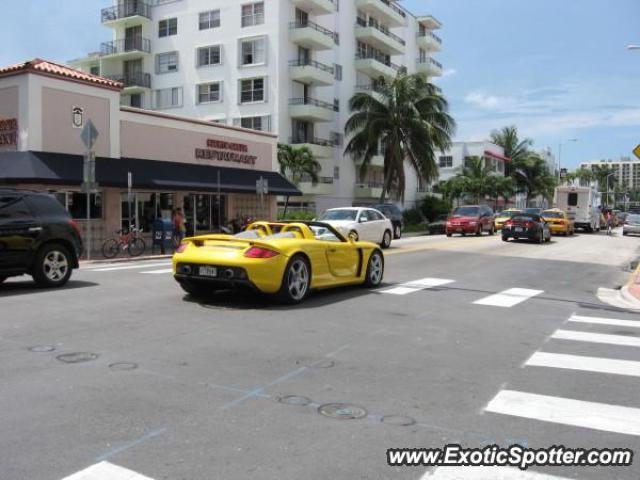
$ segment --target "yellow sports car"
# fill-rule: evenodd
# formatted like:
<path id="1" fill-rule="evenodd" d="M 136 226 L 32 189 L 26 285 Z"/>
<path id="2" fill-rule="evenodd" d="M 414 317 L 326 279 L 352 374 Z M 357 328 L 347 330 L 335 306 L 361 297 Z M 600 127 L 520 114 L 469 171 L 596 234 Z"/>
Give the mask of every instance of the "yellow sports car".
<path id="1" fill-rule="evenodd" d="M 376 287 L 382 282 L 384 271 L 384 257 L 378 245 L 367 242 L 359 242 L 346 238 L 329 224 L 318 222 L 253 222 L 245 231 L 235 235 L 213 234 L 187 238 L 183 240 L 173 257 L 174 278 L 186 292 L 195 296 L 204 296 L 218 290 L 236 287 L 249 287 L 260 292 L 274 295 L 284 303 L 298 303 L 305 299 L 311 289 L 322 289 L 346 285 L 362 284 L 368 287 Z"/>
<path id="2" fill-rule="evenodd" d="M 573 221 L 568 216 L 566 212 L 560 209 L 549 209 L 544 211 L 540 214 L 547 223 L 552 234 L 574 235 L 575 231 L 575 226 Z"/>
<path id="3" fill-rule="evenodd" d="M 494 222 L 495 226 L 495 230 L 497 231 L 501 230 L 505 222 L 509 220 L 516 214 L 523 212 L 518 209 L 508 209 L 501 212 L 495 214 L 495 218 Z"/>

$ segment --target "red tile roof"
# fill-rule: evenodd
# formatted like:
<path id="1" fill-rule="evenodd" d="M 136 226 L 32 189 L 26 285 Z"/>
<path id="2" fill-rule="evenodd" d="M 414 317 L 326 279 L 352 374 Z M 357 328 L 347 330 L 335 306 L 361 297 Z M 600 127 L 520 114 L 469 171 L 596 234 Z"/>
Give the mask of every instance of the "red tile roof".
<path id="1" fill-rule="evenodd" d="M 496 159 L 502 160 L 506 162 L 510 162 L 513 160 L 510 158 L 505 156 L 489 150 L 485 150 L 485 155 L 492 157 Z"/>
<path id="2" fill-rule="evenodd" d="M 120 90 L 123 86 L 122 83 L 112 80 L 73 69 L 67 66 L 39 59 L 33 60 L 0 68 L 0 76 L 11 75 L 21 73 L 32 73 L 50 76 L 60 77 L 74 81 L 78 81 L 110 89 Z"/>

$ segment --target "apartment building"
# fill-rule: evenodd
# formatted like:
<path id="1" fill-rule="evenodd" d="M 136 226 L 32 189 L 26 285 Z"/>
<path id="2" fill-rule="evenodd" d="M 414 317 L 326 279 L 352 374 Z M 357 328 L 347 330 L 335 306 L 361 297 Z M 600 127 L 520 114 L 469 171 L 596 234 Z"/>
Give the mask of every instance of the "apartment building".
<path id="1" fill-rule="evenodd" d="M 474 142 L 454 142 L 449 150 L 439 153 L 437 158 L 440 176 L 437 181 L 446 181 L 460 173 L 466 162 L 469 157 L 479 157 L 483 159 L 483 163 L 493 172 L 498 175 L 505 175 L 506 163 L 511 160 L 504 156 L 504 149 L 498 145 L 492 143 L 488 141 L 476 141 Z"/>
<path id="2" fill-rule="evenodd" d="M 356 91 L 376 91 L 376 78 L 395 76 L 400 67 L 433 78 L 442 74 L 442 66 L 432 56 L 441 49 L 441 39 L 433 32 L 442 26 L 433 16 L 414 16 L 392 0 L 265 0 L 261 1 L 197 0 L 120 0 L 114 6 L 101 10 L 102 25 L 113 30 L 113 39 L 102 44 L 99 51 L 71 62 L 75 68 L 124 82 L 122 103 L 128 106 L 150 109 L 276 133 L 280 142 L 309 146 L 321 164 L 320 181 L 316 185 L 303 181 L 299 186 L 303 192 L 302 205 L 317 210 L 338 206 L 375 202 L 382 192 L 383 158 L 376 157 L 363 178 L 351 159 L 344 157 L 344 125 L 349 115 L 347 102 Z M 406 200 L 409 205 L 420 195 L 418 183 L 412 172 L 408 172 Z"/>
<path id="3" fill-rule="evenodd" d="M 625 187 L 631 190 L 640 190 L 640 161 L 631 159 L 630 157 L 621 157 L 618 161 L 608 160 L 599 160 L 580 163 L 580 167 L 594 171 L 599 167 L 607 167 L 611 168 L 617 180 L 617 184 L 622 187 Z M 602 186 L 603 190 L 607 187 L 606 186 Z"/>

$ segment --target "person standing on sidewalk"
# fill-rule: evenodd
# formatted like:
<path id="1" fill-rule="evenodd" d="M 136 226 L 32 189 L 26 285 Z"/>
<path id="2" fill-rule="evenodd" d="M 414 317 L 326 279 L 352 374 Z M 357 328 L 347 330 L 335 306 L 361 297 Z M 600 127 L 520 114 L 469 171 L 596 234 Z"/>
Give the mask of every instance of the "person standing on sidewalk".
<path id="1" fill-rule="evenodd" d="M 177 248 L 180 244 L 185 235 L 186 229 L 185 224 L 185 220 L 184 215 L 181 208 L 177 208 L 173 216 L 174 241 Z"/>

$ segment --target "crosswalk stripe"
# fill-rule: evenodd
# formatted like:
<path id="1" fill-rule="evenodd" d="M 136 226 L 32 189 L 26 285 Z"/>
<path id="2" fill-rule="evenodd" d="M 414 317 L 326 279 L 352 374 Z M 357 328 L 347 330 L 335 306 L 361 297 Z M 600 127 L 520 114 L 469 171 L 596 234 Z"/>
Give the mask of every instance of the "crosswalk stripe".
<path id="1" fill-rule="evenodd" d="M 640 409 L 628 407 L 592 402 L 507 390 L 501 390 L 487 406 L 485 411 L 494 413 L 533 419 L 542 421 L 611 432 L 633 435 L 640 435 Z"/>
<path id="2" fill-rule="evenodd" d="M 527 366 L 534 366 L 603 373 L 640 377 L 640 362 L 605 358 L 572 355 L 542 352 L 537 352 L 524 364 Z"/>
<path id="3" fill-rule="evenodd" d="M 544 292 L 545 291 L 537 290 L 518 288 L 512 288 L 496 294 L 488 296 L 474 302 L 474 304 L 508 308 L 512 307 Z"/>
<path id="4" fill-rule="evenodd" d="M 64 478 L 63 480 L 154 480 L 149 477 L 144 476 L 134 471 L 104 461 Z"/>
<path id="5" fill-rule="evenodd" d="M 109 267 L 90 269 L 90 271 L 97 272 L 117 271 L 122 270 L 138 269 L 147 268 L 157 267 L 171 265 L 171 262 L 161 262 L 163 263 L 144 264 L 140 264 L 123 266 Z"/>
<path id="6" fill-rule="evenodd" d="M 473 467 L 461 467 L 450 467 L 438 468 L 432 472 L 427 472 L 420 480 L 569 480 L 565 477 L 554 476 L 528 471 L 523 471 L 517 468 L 505 467 L 487 467 L 483 466 Z"/>
<path id="7" fill-rule="evenodd" d="M 551 335 L 551 338 L 558 339 L 607 344 L 625 346 L 640 347 L 640 338 L 630 337 L 622 335 L 616 335 L 595 333 L 569 330 L 558 330 Z"/>
<path id="8" fill-rule="evenodd" d="M 382 290 L 381 293 L 400 295 L 405 295 L 411 293 L 452 283 L 454 283 L 454 280 L 435 278 L 424 278 L 400 284 L 393 288 Z"/>
<path id="9" fill-rule="evenodd" d="M 581 323 L 585 323 L 605 325 L 618 326 L 628 327 L 635 328 L 640 328 L 640 321 L 625 320 L 619 319 L 606 318 L 598 317 L 589 317 L 576 315 L 572 315 L 569 319 L 570 322 Z"/>
<path id="10" fill-rule="evenodd" d="M 164 269 L 147 271 L 140 272 L 140 273 L 145 274 L 161 274 L 172 273 L 173 271 L 172 267 L 168 269 Z"/>

